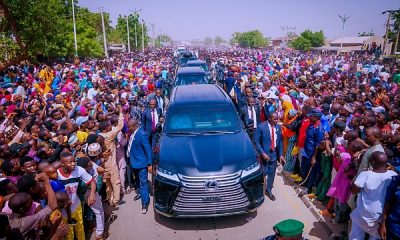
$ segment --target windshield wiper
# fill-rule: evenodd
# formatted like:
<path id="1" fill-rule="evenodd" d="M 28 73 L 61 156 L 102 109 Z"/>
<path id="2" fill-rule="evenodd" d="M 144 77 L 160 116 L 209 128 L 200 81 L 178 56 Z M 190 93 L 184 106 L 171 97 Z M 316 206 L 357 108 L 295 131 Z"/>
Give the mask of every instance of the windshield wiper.
<path id="1" fill-rule="evenodd" d="M 196 132 L 181 131 L 178 131 L 174 132 L 166 132 L 166 134 L 182 135 L 197 135 L 200 133 Z"/>
<path id="2" fill-rule="evenodd" d="M 236 132 L 234 131 L 205 131 L 203 132 L 198 133 L 200 134 L 232 134 Z"/>

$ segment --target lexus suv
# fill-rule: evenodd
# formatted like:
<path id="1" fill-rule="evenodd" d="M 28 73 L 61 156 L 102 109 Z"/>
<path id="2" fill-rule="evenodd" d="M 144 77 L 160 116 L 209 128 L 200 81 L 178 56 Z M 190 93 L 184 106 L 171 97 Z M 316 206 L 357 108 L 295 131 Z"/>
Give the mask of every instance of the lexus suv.
<path id="1" fill-rule="evenodd" d="M 264 201 L 263 188 L 263 175 L 261 166 L 254 147 L 240 119 L 230 98 L 219 86 L 209 84 L 197 85 L 177 86 L 172 92 L 169 105 L 166 111 L 166 119 L 161 133 L 159 159 L 154 165 L 153 177 L 154 197 L 154 208 L 159 214 L 169 217 L 208 217 L 246 213 L 256 210 Z"/>
<path id="2" fill-rule="evenodd" d="M 197 66 L 198 67 L 182 67 L 177 71 L 175 80 L 174 85 L 175 86 L 185 85 L 198 84 L 205 84 L 209 83 L 208 79 L 206 74 L 202 68 Z"/>

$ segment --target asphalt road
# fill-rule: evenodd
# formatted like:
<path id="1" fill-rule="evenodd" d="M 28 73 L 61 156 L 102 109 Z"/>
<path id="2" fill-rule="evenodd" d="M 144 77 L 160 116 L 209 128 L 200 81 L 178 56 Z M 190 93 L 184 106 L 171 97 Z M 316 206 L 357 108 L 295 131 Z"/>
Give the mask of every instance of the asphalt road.
<path id="1" fill-rule="evenodd" d="M 293 218 L 302 221 L 305 225 L 304 236 L 310 239 L 330 239 L 321 226 L 289 185 L 285 185 L 281 176 L 276 176 L 273 192 L 276 197 L 276 201 L 272 202 L 267 197 L 263 204 L 256 212 L 242 215 L 214 218 L 192 219 L 172 219 L 157 215 L 151 207 L 146 215 L 141 215 L 141 205 L 140 201 L 134 202 L 133 199 L 135 193 L 133 192 L 124 198 L 127 202 L 117 211 L 118 217 L 111 225 L 109 231 L 109 239 L 114 240 L 126 239 L 145 240 L 154 240 L 159 239 L 172 240 L 226 240 L 224 239 L 236 240 L 243 239 L 248 240 L 259 239 L 274 233 L 271 227 L 276 223 L 284 219 Z"/>

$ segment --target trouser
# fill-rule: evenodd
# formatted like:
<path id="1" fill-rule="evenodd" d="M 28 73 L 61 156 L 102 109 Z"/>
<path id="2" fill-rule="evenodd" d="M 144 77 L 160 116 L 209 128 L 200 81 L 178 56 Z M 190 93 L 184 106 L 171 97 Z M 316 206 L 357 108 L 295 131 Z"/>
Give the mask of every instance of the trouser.
<path id="1" fill-rule="evenodd" d="M 96 236 L 99 236 L 103 234 L 104 232 L 104 212 L 102 203 L 100 195 L 96 192 L 95 198 L 96 196 L 96 202 L 91 206 L 90 207 L 95 215 L 96 219 Z"/>
<path id="2" fill-rule="evenodd" d="M 150 201 L 149 191 L 148 178 L 148 172 L 147 168 L 143 168 L 137 169 L 135 168 L 133 169 L 135 177 L 135 181 L 138 181 L 139 183 L 139 192 L 141 196 L 142 207 L 143 206 L 148 205 Z"/>
<path id="3" fill-rule="evenodd" d="M 334 207 L 335 213 L 335 217 L 334 221 L 337 223 L 342 223 L 347 222 L 347 221 L 349 217 L 350 208 L 349 207 L 347 204 L 348 203 L 341 203 L 336 199 L 335 198 L 335 203 Z"/>
<path id="4" fill-rule="evenodd" d="M 119 174 L 121 186 L 122 190 L 125 190 L 125 177 L 127 165 L 126 162 L 125 157 L 121 157 L 120 159 L 117 159 L 118 163 Z"/>
<path id="5" fill-rule="evenodd" d="M 73 239 L 81 240 L 85 240 L 85 236 L 83 220 L 83 213 L 81 205 L 79 203 L 79 205 L 75 211 L 71 213 L 73 214 L 70 216 L 78 222 L 74 225 L 69 225 L 69 230 L 65 238 L 67 240 L 75 240 Z M 67 224 L 68 219 L 67 218 L 63 218 L 63 221 Z M 101 204 L 101 199 L 100 202 Z"/>
<path id="6" fill-rule="evenodd" d="M 107 198 L 110 204 L 114 206 L 118 204 L 120 200 L 121 183 L 120 181 L 119 172 L 117 168 L 113 167 L 111 169 L 107 169 L 110 174 L 110 178 L 105 179 L 106 186 L 106 190 Z"/>
<path id="7" fill-rule="evenodd" d="M 310 174 L 306 183 L 306 186 L 309 191 L 311 191 L 314 186 L 316 186 L 318 179 L 320 179 L 321 172 L 320 163 L 318 162 L 316 162 L 311 170 Z"/>
<path id="8" fill-rule="evenodd" d="M 311 166 L 311 158 L 303 156 L 301 156 L 300 169 L 300 174 L 303 179 L 303 181 L 305 180 L 308 174 L 309 170 Z"/>
<path id="9" fill-rule="evenodd" d="M 266 192 L 271 193 L 273 187 L 275 176 L 277 165 L 277 160 L 271 161 L 264 162 L 264 173 L 267 179 L 266 184 Z"/>
<path id="10" fill-rule="evenodd" d="M 373 227 L 370 227 L 366 232 L 363 228 L 353 221 L 352 220 L 351 230 L 349 236 L 349 240 L 364 240 L 367 233 L 369 234 L 369 240 L 377 240 L 381 239 L 379 236 L 378 232 L 378 228 L 377 226 Z"/>

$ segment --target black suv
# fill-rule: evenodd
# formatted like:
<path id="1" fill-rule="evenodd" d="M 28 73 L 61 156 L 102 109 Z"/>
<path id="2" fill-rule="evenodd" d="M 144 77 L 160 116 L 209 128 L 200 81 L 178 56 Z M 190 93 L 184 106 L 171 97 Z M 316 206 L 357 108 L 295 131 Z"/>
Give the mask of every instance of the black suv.
<path id="1" fill-rule="evenodd" d="M 203 69 L 200 67 L 180 67 L 176 74 L 176 77 L 174 82 L 174 86 L 188 85 L 197 84 L 205 84 L 209 83 L 208 80 L 207 76 Z"/>
<path id="2" fill-rule="evenodd" d="M 241 121 L 229 96 L 219 87 L 215 85 L 201 85 L 179 86 L 172 91 L 169 105 L 166 111 L 166 120 L 161 133 L 159 159 L 155 164 L 153 173 L 154 201 L 154 207 L 157 212 L 167 217 L 205 217 L 238 214 L 253 211 L 259 207 L 264 201 L 263 188 L 263 175 L 261 166 L 254 147 Z"/>

